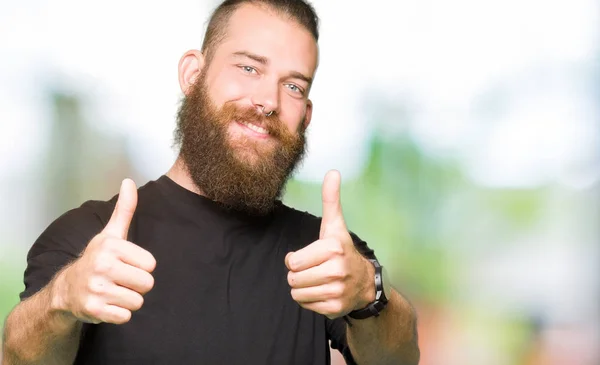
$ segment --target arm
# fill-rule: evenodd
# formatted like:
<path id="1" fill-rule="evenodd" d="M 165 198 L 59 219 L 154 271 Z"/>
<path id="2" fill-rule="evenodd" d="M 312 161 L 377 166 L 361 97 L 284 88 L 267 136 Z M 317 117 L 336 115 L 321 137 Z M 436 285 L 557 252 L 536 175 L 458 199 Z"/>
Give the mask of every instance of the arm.
<path id="1" fill-rule="evenodd" d="M 90 240 L 82 254 L 69 265 L 64 265 L 66 255 L 60 254 L 62 264 L 56 266 L 51 255 L 61 250 L 58 242 L 68 241 L 62 233 L 56 240 L 46 238 L 38 242 L 41 248 L 31 258 L 42 262 L 28 267 L 29 272 L 25 278 L 46 277 L 49 268 L 64 267 L 48 284 L 15 307 L 7 319 L 4 335 L 4 365 L 47 364 L 72 364 L 76 355 L 81 334 L 82 323 L 104 323 L 122 324 L 129 321 L 133 311 L 140 309 L 143 304 L 143 295 L 151 289 L 154 283 L 152 275 L 156 262 L 151 253 L 126 240 L 137 201 L 137 191 L 133 182 L 124 180 L 118 202 L 111 218 L 102 231 Z M 54 226 L 55 232 L 78 226 L 70 220 Z M 29 281 L 34 289 L 39 279 Z"/>
<path id="2" fill-rule="evenodd" d="M 417 341 L 416 316 L 414 309 L 397 291 L 391 290 L 387 306 L 378 317 L 372 317 L 361 320 L 350 319 L 351 323 L 347 327 L 347 341 L 355 361 L 359 364 L 418 364 L 420 355 Z"/>
<path id="3" fill-rule="evenodd" d="M 58 287 L 56 283 L 60 276 L 61 272 L 44 288 L 34 295 L 17 305 L 7 318 L 4 333 L 3 360 L 2 365 L 43 364 L 53 365 L 66 364 L 72 364 L 76 355 L 80 337 L 82 324 L 69 314 L 58 309 L 55 297 Z"/>
<path id="4" fill-rule="evenodd" d="M 326 176 L 322 187 L 323 213 L 318 240 L 295 252 L 291 252 L 286 255 L 285 262 L 288 271 L 288 282 L 291 288 L 291 296 L 300 306 L 326 316 L 332 324 L 336 318 L 337 324 L 327 329 L 331 332 L 337 332 L 336 328 L 340 328 L 340 318 L 353 311 L 364 308 L 375 300 L 375 268 L 366 257 L 374 258 L 374 252 L 367 248 L 365 243 L 350 234 L 344 221 L 340 199 L 340 177 L 338 172 L 329 172 Z M 420 356 L 417 341 L 416 318 L 414 311 L 410 304 L 395 291 L 390 289 L 385 291 L 389 301 L 386 307 L 379 316 L 360 320 L 350 320 L 350 325 L 345 328 L 346 338 L 339 333 L 333 335 L 332 347 L 339 349 L 350 363 L 367 364 L 417 364 Z M 340 346 L 339 342 L 348 343 L 348 346 Z"/>

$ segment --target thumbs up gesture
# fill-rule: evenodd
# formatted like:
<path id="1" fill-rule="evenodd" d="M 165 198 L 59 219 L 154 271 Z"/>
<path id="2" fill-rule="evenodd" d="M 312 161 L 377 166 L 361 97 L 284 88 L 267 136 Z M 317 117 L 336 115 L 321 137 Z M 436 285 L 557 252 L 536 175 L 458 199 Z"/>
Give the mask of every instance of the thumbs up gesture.
<path id="1" fill-rule="evenodd" d="M 356 250 L 343 218 L 340 196 L 340 188 L 341 178 L 338 171 L 332 170 L 326 174 L 322 187 L 323 215 L 321 223 L 319 239 L 300 250 L 288 253 L 285 259 L 285 263 L 288 270 L 288 282 L 291 288 L 292 298 L 303 307 L 326 316 L 331 319 L 343 316 L 354 310 L 364 308 L 375 299 L 374 274 L 374 269 L 371 263 Z"/>
<path id="2" fill-rule="evenodd" d="M 112 215 L 104 230 L 92 239 L 79 259 L 62 271 L 55 279 L 53 300 L 56 308 L 72 315 L 80 321 L 91 323 L 103 322 L 117 324 L 121 324 L 129 321 L 133 311 L 140 309 L 143 303 L 143 296 L 154 286 L 154 278 L 150 273 L 154 270 L 156 262 L 153 256 L 147 251 L 127 240 L 128 231 L 137 203 L 137 188 L 132 180 L 126 179 L 122 183 L 118 200 Z"/>

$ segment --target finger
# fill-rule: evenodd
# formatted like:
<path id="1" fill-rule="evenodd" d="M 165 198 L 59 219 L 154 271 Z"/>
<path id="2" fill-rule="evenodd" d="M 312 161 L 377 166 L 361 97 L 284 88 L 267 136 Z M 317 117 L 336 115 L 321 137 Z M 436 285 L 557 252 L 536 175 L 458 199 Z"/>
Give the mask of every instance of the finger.
<path id="1" fill-rule="evenodd" d="M 108 305 L 112 305 L 126 309 L 130 311 L 134 311 L 138 310 L 142 307 L 144 300 L 142 296 L 138 293 L 134 291 L 124 287 L 116 285 L 112 285 L 107 291 L 106 296 L 106 302 Z"/>
<path id="2" fill-rule="evenodd" d="M 288 252 L 288 253 L 285 258 L 285 264 L 288 270 L 292 271 L 291 267 L 290 258 L 293 253 L 294 255 L 294 252 Z"/>
<path id="3" fill-rule="evenodd" d="M 330 319 L 338 318 L 350 312 L 350 310 L 344 309 L 339 301 L 333 301 L 328 301 L 306 302 L 298 302 L 299 305 L 304 308 L 320 314 L 324 315 Z"/>
<path id="4" fill-rule="evenodd" d="M 336 283 L 329 284 L 310 287 L 301 288 L 297 288 L 291 289 L 291 294 L 293 299 L 297 302 L 302 303 L 306 303 L 330 300 L 340 298 L 343 294 L 343 285 Z"/>
<path id="5" fill-rule="evenodd" d="M 109 221 L 103 231 L 104 232 L 110 235 L 124 239 L 127 239 L 128 230 L 137 205 L 137 189 L 135 183 L 130 179 L 124 179 L 121 185 L 119 196 L 112 215 Z"/>
<path id="6" fill-rule="evenodd" d="M 132 290 L 143 295 L 150 291 L 154 285 L 154 277 L 147 271 L 131 265 L 122 263 L 111 274 L 111 278 L 115 284 Z"/>
<path id="7" fill-rule="evenodd" d="M 321 239 L 323 240 L 318 240 L 295 252 L 291 253 L 286 256 L 286 265 L 289 270 L 296 272 L 304 270 L 321 264 L 336 255 L 343 254 L 343 249 L 339 241 L 335 239 Z"/>
<path id="8" fill-rule="evenodd" d="M 322 187 L 322 196 L 323 212 L 320 233 L 320 238 L 324 238 L 333 231 L 340 229 L 346 230 L 346 226 L 343 217 L 340 195 L 341 175 L 337 170 L 330 170 L 325 176 Z"/>
<path id="9" fill-rule="evenodd" d="M 155 269 L 156 265 L 156 261 L 153 255 L 148 251 L 128 241 L 122 241 L 122 244 L 119 245 L 117 253 L 117 257 L 123 262 L 143 270 L 150 273 Z"/>
<path id="10" fill-rule="evenodd" d="M 332 270 L 329 266 L 327 261 L 320 265 L 312 267 L 302 271 L 294 272 L 292 271 L 288 272 L 288 283 L 291 288 L 303 288 L 317 286 L 330 283 L 337 280 L 343 279 L 343 272 Z"/>
<path id="11" fill-rule="evenodd" d="M 116 324 L 122 324 L 128 322 L 131 318 L 131 311 L 121 307 L 113 305 L 106 305 L 103 309 L 101 317 L 99 318 L 102 322 Z"/>

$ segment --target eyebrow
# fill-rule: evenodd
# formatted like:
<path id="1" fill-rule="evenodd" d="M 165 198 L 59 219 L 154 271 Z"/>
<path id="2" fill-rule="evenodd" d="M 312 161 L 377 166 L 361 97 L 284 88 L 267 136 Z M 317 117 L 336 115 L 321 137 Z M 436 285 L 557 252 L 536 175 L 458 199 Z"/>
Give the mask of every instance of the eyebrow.
<path id="1" fill-rule="evenodd" d="M 291 71 L 289 74 L 290 77 L 302 80 L 306 82 L 309 86 L 313 84 L 312 83 L 313 79 L 299 72 L 295 71 Z"/>
<path id="2" fill-rule="evenodd" d="M 238 51 L 232 54 L 235 56 L 249 58 L 259 63 L 264 65 L 268 65 L 269 61 L 266 57 L 258 55 L 245 51 Z"/>
<path id="3" fill-rule="evenodd" d="M 245 57 L 253 60 L 263 65 L 268 65 L 270 60 L 266 57 L 262 56 L 246 51 L 238 51 L 233 53 L 234 56 L 239 57 Z M 304 81 L 310 86 L 313 80 L 311 77 L 305 75 L 300 72 L 296 71 L 290 71 L 288 76 L 294 78 Z"/>

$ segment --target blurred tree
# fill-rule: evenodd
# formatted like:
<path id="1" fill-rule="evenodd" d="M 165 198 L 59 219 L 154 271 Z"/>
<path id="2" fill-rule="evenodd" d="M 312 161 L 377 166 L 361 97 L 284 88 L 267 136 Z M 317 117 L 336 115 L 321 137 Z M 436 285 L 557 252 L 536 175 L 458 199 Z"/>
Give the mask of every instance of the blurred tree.
<path id="1" fill-rule="evenodd" d="M 348 226 L 375 249 L 383 262 L 389 266 L 396 286 L 421 298 L 439 299 L 443 296 L 448 278 L 444 273 L 445 267 L 443 240 L 448 238 L 441 210 L 453 187 L 461 181 L 458 169 L 453 165 L 436 161 L 424 155 L 413 141 L 405 137 L 392 141 L 384 140 L 375 134 L 371 142 L 370 155 L 366 168 L 358 178 L 351 181 L 343 180 L 342 202 Z M 294 180 L 288 184 L 285 199 L 288 204 L 317 215 L 321 214 L 320 184 L 305 183 Z"/>
<path id="2" fill-rule="evenodd" d="M 33 172 L 39 182 L 36 187 L 42 190 L 40 202 L 35 201 L 36 207 L 28 214 L 32 230 L 36 231 L 35 238 L 51 222 L 66 211 L 77 207 L 87 200 L 94 199 L 108 199 L 118 192 L 121 180 L 125 177 L 135 175 L 126 153 L 125 138 L 108 134 L 94 127 L 85 117 L 90 108 L 82 101 L 84 96 L 77 94 L 69 94 L 52 90 L 48 92 L 52 114 L 48 148 L 41 161 L 41 168 Z M 27 250 L 34 242 L 24 242 L 21 236 L 18 244 L 3 250 L 0 257 L 0 327 L 13 306 L 18 303 L 18 295 L 23 289 L 23 273 L 25 266 L 25 252 L 22 246 Z M 37 226 L 32 222 L 42 222 L 42 226 Z M 19 260 L 11 260 L 10 257 L 19 257 Z"/>
<path id="3" fill-rule="evenodd" d="M 117 192 L 121 181 L 125 176 L 131 176 L 133 169 L 127 157 L 125 139 L 120 136 L 111 135 L 94 126 L 84 117 L 85 111 L 91 109 L 88 105 L 84 105 L 82 96 L 53 91 L 50 93 L 53 109 L 53 116 L 49 147 L 42 179 L 46 191 L 44 204 L 46 217 L 51 221 L 68 210 L 77 207 L 85 201 L 91 199 L 108 199 Z"/>

